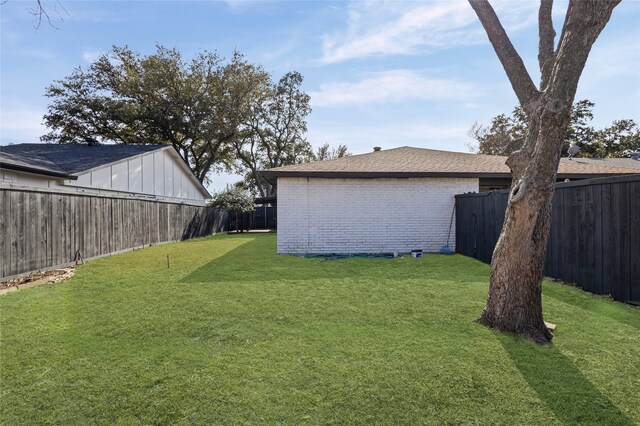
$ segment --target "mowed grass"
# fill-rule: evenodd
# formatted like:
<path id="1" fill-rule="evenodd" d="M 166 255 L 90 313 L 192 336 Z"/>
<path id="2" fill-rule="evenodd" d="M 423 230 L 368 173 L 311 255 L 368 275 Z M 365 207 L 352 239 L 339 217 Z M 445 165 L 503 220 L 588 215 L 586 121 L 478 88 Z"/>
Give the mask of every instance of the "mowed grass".
<path id="1" fill-rule="evenodd" d="M 428 255 L 421 259 L 349 259 L 329 261 L 275 255 L 275 235 L 218 235 L 214 237 L 154 247 L 92 262 L 79 268 L 75 277 L 67 282 L 17 291 L 0 297 L 1 424 L 185 424 L 570 424 L 627 425 L 640 423 L 640 310 L 560 284 L 544 283 L 544 307 L 547 320 L 559 324 L 553 345 L 542 348 L 513 336 L 493 332 L 473 322 L 483 307 L 487 290 L 488 266 L 461 256 Z"/>

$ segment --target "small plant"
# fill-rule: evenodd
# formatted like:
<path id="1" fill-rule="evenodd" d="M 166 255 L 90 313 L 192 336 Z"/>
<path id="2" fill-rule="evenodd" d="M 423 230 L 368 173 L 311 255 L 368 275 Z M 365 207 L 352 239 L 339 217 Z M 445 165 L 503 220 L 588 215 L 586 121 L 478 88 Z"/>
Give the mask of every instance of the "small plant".
<path id="1" fill-rule="evenodd" d="M 233 217 L 235 225 L 235 230 L 242 232 L 245 228 L 248 232 L 249 221 L 243 221 L 244 214 L 251 212 L 255 209 L 255 204 L 253 196 L 247 191 L 239 187 L 233 186 L 235 187 L 227 187 L 225 190 L 215 193 L 212 200 L 209 205 L 226 211 Z M 247 226 L 241 226 L 241 222 Z"/>

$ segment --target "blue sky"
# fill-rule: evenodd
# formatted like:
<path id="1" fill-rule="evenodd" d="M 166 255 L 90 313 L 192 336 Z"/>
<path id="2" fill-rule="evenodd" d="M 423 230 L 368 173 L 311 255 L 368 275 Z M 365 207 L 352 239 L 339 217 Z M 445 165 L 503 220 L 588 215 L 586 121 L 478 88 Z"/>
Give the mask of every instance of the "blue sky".
<path id="1" fill-rule="evenodd" d="M 1 6 L 0 81 L 0 144 L 34 142 L 47 130 L 40 124 L 48 102 L 43 91 L 53 80 L 65 78 L 76 66 L 84 66 L 113 45 L 125 45 L 144 54 L 153 53 L 156 43 L 178 48 L 187 58 L 200 50 L 214 50 L 227 58 L 236 48 L 254 62 L 260 63 L 277 79 L 289 70 L 298 70 L 305 78 L 303 89 L 310 94 L 313 111 L 308 119 L 310 142 L 316 147 L 325 143 L 347 145 L 352 153 L 369 152 L 374 145 L 389 148 L 405 145 L 466 152 L 471 141 L 466 132 L 475 121 L 487 124 L 494 115 L 510 112 L 517 102 L 503 71 L 473 11 L 465 1 L 386 2 L 382 1 L 334 2 L 286 1 L 89 1 L 59 0 L 66 12 L 50 0 L 43 1 L 56 28 L 44 23 L 36 31 L 30 11 L 35 0 L 11 0 Z M 594 47 L 579 86 L 577 99 L 588 98 L 596 103 L 594 125 L 604 127 L 614 119 L 632 118 L 640 122 L 640 0 L 627 0 L 615 9 L 613 17 Z M 537 2 L 528 0 L 491 2 L 534 78 L 537 82 Z M 567 1 L 556 1 L 554 15 L 556 31 L 559 35 Z M 233 176 L 212 176 L 214 191 L 238 179 Z"/>

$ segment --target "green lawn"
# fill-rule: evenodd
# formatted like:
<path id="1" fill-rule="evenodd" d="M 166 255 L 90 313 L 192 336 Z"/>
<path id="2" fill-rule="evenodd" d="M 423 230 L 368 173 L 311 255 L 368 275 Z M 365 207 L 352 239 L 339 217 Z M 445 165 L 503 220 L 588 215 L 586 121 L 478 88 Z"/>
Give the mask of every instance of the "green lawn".
<path id="1" fill-rule="evenodd" d="M 640 424 L 640 310 L 560 284 L 544 283 L 545 319 L 558 324 L 554 345 L 542 348 L 513 336 L 495 333 L 473 322 L 483 307 L 487 290 L 488 266 L 461 256 L 428 255 L 421 259 L 353 259 L 329 261 L 275 255 L 275 235 L 218 236 L 156 247 L 98 260 L 79 268 L 75 277 L 67 282 L 17 291 L 0 297 L 1 365 L 0 424 L 344 424 L 581 424 L 614 425 Z"/>

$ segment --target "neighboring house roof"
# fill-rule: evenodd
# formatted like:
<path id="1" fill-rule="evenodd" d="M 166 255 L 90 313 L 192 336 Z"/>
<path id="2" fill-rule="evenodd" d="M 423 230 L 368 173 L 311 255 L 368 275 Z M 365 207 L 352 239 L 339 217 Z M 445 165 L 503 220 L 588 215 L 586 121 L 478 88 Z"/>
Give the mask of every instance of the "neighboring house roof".
<path id="1" fill-rule="evenodd" d="M 629 158 L 578 158 L 580 157 L 572 159 L 577 163 L 584 163 L 594 165 L 613 167 L 620 167 L 640 169 L 640 161 Z"/>
<path id="2" fill-rule="evenodd" d="M 55 176 L 55 173 L 61 173 L 73 179 L 73 175 L 101 166 L 116 162 L 130 157 L 165 148 L 167 145 L 104 145 L 62 144 L 28 143 L 14 145 L 0 146 L 0 165 L 6 168 Z"/>
<path id="3" fill-rule="evenodd" d="M 72 179 L 77 179 L 77 177 L 71 175 L 46 158 L 38 156 L 26 157 L 18 153 L 9 152 L 6 150 L 7 146 L 0 146 L 0 167 L 13 170 L 36 173 L 48 176 Z"/>
<path id="4" fill-rule="evenodd" d="M 267 179 L 273 181 L 279 177 L 332 177 L 341 178 L 352 177 L 356 178 L 391 177 L 479 177 L 494 178 L 511 176 L 510 170 L 505 163 L 507 157 L 478 154 L 453 152 L 409 147 L 405 147 L 376 151 L 370 153 L 329 160 L 280 167 L 262 171 L 261 174 Z M 588 164 L 580 159 L 572 159 L 562 158 L 559 167 L 558 178 L 584 178 L 601 176 L 640 173 L 639 169 L 601 163 Z"/>
<path id="5" fill-rule="evenodd" d="M 77 180 L 79 175 L 90 170 L 115 163 L 135 156 L 166 149 L 182 163 L 184 171 L 199 188 L 205 197 L 210 197 L 209 193 L 193 174 L 184 160 L 171 145 L 135 145 L 115 144 L 111 145 L 101 144 L 94 145 L 78 144 L 26 143 L 0 146 L 0 167 L 7 169 L 32 173 L 48 176 Z"/>

